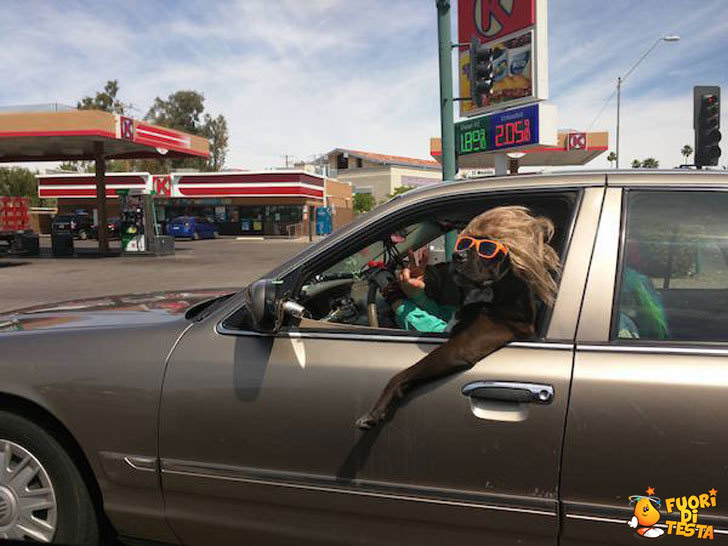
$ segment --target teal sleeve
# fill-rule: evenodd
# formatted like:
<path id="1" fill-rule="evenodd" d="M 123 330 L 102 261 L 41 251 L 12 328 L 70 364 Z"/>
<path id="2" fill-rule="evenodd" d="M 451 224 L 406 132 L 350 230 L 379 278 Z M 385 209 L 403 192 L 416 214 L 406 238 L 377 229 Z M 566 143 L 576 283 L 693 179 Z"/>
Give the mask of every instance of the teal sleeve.
<path id="1" fill-rule="evenodd" d="M 437 304 L 435 301 L 428 297 L 426 295 L 422 290 L 409 298 L 413 303 L 422 310 L 438 318 L 447 322 L 451 319 L 454 312 L 454 307 Z"/>
<path id="2" fill-rule="evenodd" d="M 410 300 L 406 300 L 395 309 L 395 319 L 398 326 L 405 330 L 414 330 L 420 332 L 443 332 L 447 326 L 447 322 L 421 309 Z"/>

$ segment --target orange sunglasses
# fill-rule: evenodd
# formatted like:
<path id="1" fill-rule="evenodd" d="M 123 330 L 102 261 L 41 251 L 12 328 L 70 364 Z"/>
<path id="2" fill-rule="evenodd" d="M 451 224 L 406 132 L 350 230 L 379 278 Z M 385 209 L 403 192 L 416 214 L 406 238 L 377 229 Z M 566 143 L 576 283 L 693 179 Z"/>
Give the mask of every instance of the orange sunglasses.
<path id="1" fill-rule="evenodd" d="M 498 241 L 489 239 L 479 239 L 468 236 L 460 235 L 457 240 L 454 248 L 458 251 L 463 251 L 475 246 L 478 255 L 486 259 L 491 259 L 497 256 L 500 251 L 505 255 L 508 253 L 507 247 L 502 243 Z"/>

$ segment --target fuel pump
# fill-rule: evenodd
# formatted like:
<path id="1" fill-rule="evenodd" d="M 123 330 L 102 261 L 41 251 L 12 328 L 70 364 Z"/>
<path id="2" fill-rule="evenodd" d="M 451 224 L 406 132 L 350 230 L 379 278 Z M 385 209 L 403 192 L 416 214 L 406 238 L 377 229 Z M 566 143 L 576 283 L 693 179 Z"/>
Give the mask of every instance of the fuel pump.
<path id="1" fill-rule="evenodd" d="M 120 232 L 122 252 L 146 252 L 148 246 L 146 238 L 147 226 L 144 201 L 146 197 L 151 198 L 151 195 L 146 195 L 128 190 L 118 190 L 120 211 Z"/>

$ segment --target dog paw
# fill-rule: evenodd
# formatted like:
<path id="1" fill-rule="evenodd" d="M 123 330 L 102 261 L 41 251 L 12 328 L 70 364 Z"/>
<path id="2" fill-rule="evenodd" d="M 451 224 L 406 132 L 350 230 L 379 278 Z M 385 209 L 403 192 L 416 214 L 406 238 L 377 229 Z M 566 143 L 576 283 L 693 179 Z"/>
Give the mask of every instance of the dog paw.
<path id="1" fill-rule="evenodd" d="M 366 414 L 359 418 L 355 423 L 355 427 L 361 430 L 370 430 L 374 428 L 378 424 L 378 420 L 370 414 Z"/>

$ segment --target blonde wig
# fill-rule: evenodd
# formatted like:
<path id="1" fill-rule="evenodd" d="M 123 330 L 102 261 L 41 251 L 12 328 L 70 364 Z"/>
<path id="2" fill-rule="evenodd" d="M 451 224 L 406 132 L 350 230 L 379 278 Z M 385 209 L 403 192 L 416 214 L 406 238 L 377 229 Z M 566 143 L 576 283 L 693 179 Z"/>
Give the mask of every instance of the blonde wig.
<path id="1" fill-rule="evenodd" d="M 503 243 L 507 248 L 513 270 L 531 289 L 534 294 L 549 306 L 554 304 L 557 288 L 554 276 L 560 273 L 560 259 L 549 243 L 554 233 L 554 224 L 550 219 L 543 217 L 533 217 L 525 206 L 501 206 L 489 210 L 472 219 L 462 233 L 475 237 L 495 239 Z"/>

